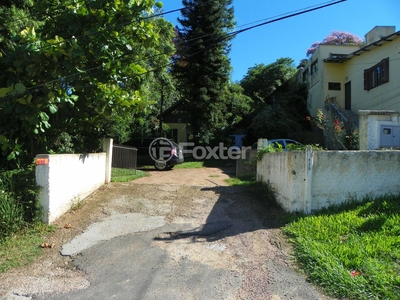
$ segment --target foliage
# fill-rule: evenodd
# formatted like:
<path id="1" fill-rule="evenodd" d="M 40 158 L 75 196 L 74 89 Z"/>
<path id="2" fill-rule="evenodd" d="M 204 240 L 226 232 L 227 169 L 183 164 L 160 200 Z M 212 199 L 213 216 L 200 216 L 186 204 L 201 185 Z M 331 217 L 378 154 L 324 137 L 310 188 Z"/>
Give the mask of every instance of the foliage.
<path id="1" fill-rule="evenodd" d="M 38 199 L 39 189 L 35 181 L 35 172 L 34 167 L 31 166 L 25 170 L 24 169 L 0 172 L 0 240 L 15 233 L 25 225 L 35 223 L 41 220 L 42 210 Z"/>
<path id="2" fill-rule="evenodd" d="M 305 150 L 308 148 L 310 148 L 317 151 L 325 150 L 323 147 L 318 144 L 310 144 L 304 145 L 292 143 L 287 145 L 287 149 L 290 151 L 298 151 Z"/>
<path id="3" fill-rule="evenodd" d="M 255 66 L 248 69 L 247 73 L 240 82 L 240 84 L 244 90 L 244 94 L 250 97 L 255 101 L 258 100 L 263 102 L 272 104 L 271 100 L 268 102 L 268 97 L 281 86 L 291 78 L 295 74 L 296 70 L 293 59 L 289 58 L 279 58 L 275 62 L 268 65 L 260 64 L 256 64 Z"/>
<path id="4" fill-rule="evenodd" d="M 325 132 L 327 136 L 331 142 L 331 148 L 339 148 L 347 150 L 357 150 L 359 147 L 358 135 L 358 131 L 348 126 L 346 126 L 339 116 L 332 112 L 332 117 L 333 121 L 328 118 L 322 111 L 321 109 L 317 109 L 317 114 L 316 118 L 308 116 L 305 118 L 309 121 L 314 125 Z"/>
<path id="5" fill-rule="evenodd" d="M 284 229 L 285 233 L 290 237 L 295 246 L 295 256 L 310 280 L 321 286 L 328 294 L 338 298 L 355 299 L 397 299 L 400 292 L 400 278 L 399 274 L 400 266 L 399 234 L 400 230 L 400 195 L 385 195 L 374 198 L 367 196 L 359 202 L 354 198 L 345 204 L 328 208 L 311 216 L 300 216 L 287 225 Z"/>
<path id="6" fill-rule="evenodd" d="M 229 83 L 228 90 L 226 94 L 226 109 L 225 114 L 226 122 L 227 126 L 232 127 L 239 124 L 248 113 L 250 113 L 253 100 L 249 97 L 243 94 L 243 88 L 239 84 Z"/>
<path id="7" fill-rule="evenodd" d="M 209 142 L 213 137 L 215 129 L 226 127 L 227 100 L 228 86 L 231 68 L 228 56 L 230 48 L 229 42 L 232 37 L 229 33 L 234 28 L 232 0 L 211 1 L 203 0 L 183 0 L 182 18 L 178 18 L 181 27 L 176 26 L 176 37 L 175 41 L 177 50 L 174 60 L 172 71 L 179 84 L 179 90 L 183 99 L 187 100 L 186 110 L 189 116 L 191 128 L 196 142 Z"/>
<path id="8" fill-rule="evenodd" d="M 260 64 L 250 69 L 240 83 L 244 90 L 244 94 L 253 98 L 251 112 L 245 117 L 241 123 L 242 127 L 247 128 L 247 136 L 250 137 L 249 144 L 260 137 L 277 138 L 295 136 L 299 131 L 306 130 L 310 127 L 303 119 L 308 113 L 306 101 L 308 91 L 306 85 L 300 85 L 290 81 L 296 71 L 291 58 L 280 58 L 274 63 L 267 65 Z"/>
<path id="9" fill-rule="evenodd" d="M 290 131 L 290 123 L 291 121 L 284 109 L 279 105 L 272 106 L 268 105 L 263 105 L 262 109 L 255 115 L 251 123 L 250 127 L 253 133 L 257 137 L 268 137 L 273 138 L 286 137 Z"/>
<path id="10" fill-rule="evenodd" d="M 152 17 L 160 5 L 153 0 L 135 2 L 104 0 L 81 3 L 76 1 L 62 2 L 56 0 L 31 2 L 15 1 L 15 5 L 0 10 L 0 17 L 4 17 L 13 25 L 2 29 L 0 43 L 1 52 L 3 57 L 0 61 L 0 67 L 3 71 L 0 75 L 0 145 L 5 164 L 19 165 L 30 162 L 38 152 L 46 153 L 58 150 L 54 145 L 60 135 L 65 132 L 75 139 L 73 145 L 81 151 L 87 152 L 96 151 L 99 146 L 99 141 L 105 134 L 104 125 L 116 120 L 116 116 L 132 118 L 135 113 L 145 111 L 150 103 L 154 102 L 146 84 L 146 75 L 155 70 L 165 69 L 173 49 L 171 42 L 173 31 L 172 24 L 161 18 Z M 12 18 L 22 15 L 27 17 L 13 22 Z M 31 3 L 22 7 L 20 3 Z"/>
<path id="11" fill-rule="evenodd" d="M 342 32 L 335 30 L 330 33 L 322 42 L 317 42 L 313 43 L 309 49 L 308 49 L 306 54 L 308 58 L 309 57 L 314 53 L 321 44 L 324 45 L 361 45 L 363 44 L 363 40 L 357 36 L 348 32 L 344 31 Z"/>
<path id="12" fill-rule="evenodd" d="M 17 232 L 21 228 L 24 223 L 23 218 L 23 211 L 20 203 L 17 202 L 6 193 L 3 190 L 0 194 L 0 241 L 13 233 Z"/>
<path id="13" fill-rule="evenodd" d="M 265 153 L 272 153 L 279 152 L 283 152 L 283 148 L 281 144 L 277 143 L 272 143 L 268 145 L 259 149 L 257 149 L 257 153 L 256 155 L 257 161 L 261 161 Z"/>

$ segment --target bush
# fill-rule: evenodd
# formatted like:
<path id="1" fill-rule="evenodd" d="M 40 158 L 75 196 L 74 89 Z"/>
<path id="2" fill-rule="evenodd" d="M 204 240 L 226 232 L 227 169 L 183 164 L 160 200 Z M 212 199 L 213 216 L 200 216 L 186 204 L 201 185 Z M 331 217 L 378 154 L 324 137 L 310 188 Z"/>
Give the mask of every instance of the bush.
<path id="1" fill-rule="evenodd" d="M 35 175 L 35 168 L 31 166 L 26 169 L 20 169 L 0 172 L 0 240 L 11 235 L 20 229 L 26 224 L 33 224 L 41 220 L 42 210 L 38 198 L 39 188 L 36 184 Z"/>
<path id="2" fill-rule="evenodd" d="M 14 201 L 15 200 L 3 191 L 0 195 L 0 241 L 13 233 L 18 231 L 24 223 L 23 216 L 23 210 L 21 204 Z"/>

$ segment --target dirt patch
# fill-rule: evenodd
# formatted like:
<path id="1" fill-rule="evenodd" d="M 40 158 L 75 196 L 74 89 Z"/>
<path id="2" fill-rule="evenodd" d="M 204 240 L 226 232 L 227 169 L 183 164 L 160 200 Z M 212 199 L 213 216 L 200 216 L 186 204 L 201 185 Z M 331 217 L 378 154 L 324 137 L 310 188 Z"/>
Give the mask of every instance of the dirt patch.
<path id="1" fill-rule="evenodd" d="M 69 212 L 56 221 L 57 230 L 45 239 L 50 244 L 55 244 L 54 248 L 43 249 L 43 255 L 29 266 L 8 271 L 0 276 L 0 296 L 4 299 L 30 298 L 34 295 L 66 293 L 72 291 L 87 289 L 90 285 L 89 274 L 77 268 L 73 257 L 59 255 L 63 246 L 82 233 L 91 225 L 110 216 L 131 213 L 139 213 L 147 217 L 164 216 L 167 223 L 181 229 L 170 232 L 160 232 L 150 246 L 166 250 L 172 262 L 178 263 L 183 260 L 227 271 L 241 282 L 229 299 L 330 299 L 320 293 L 296 272 L 291 257 L 291 248 L 280 229 L 283 210 L 270 203 L 266 202 L 259 190 L 246 187 L 228 187 L 225 179 L 234 175 L 234 167 L 226 168 L 178 169 L 165 172 L 151 172 L 150 176 L 126 183 L 112 183 L 105 186 L 86 199 L 84 203 L 78 210 Z"/>

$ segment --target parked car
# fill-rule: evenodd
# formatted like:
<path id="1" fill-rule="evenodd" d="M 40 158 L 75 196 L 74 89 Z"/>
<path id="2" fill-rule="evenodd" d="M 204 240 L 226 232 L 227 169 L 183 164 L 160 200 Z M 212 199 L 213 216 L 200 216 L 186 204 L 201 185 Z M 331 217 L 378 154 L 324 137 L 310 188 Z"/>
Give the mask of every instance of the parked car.
<path id="1" fill-rule="evenodd" d="M 184 161 L 183 151 L 179 145 L 173 141 L 165 138 L 141 138 L 137 139 L 134 139 L 124 143 L 123 145 L 137 148 L 137 166 L 144 166 L 153 165 L 158 170 L 168 170 L 172 169 L 175 165 L 183 163 Z"/>
<path id="2" fill-rule="evenodd" d="M 268 145 L 273 144 L 277 147 L 280 145 L 282 146 L 283 151 L 288 151 L 288 145 L 293 144 L 302 145 L 304 145 L 299 142 L 295 140 L 291 139 L 270 139 L 272 140 L 268 140 Z M 254 143 L 252 146 L 252 149 L 257 149 L 257 147 L 258 143 Z"/>

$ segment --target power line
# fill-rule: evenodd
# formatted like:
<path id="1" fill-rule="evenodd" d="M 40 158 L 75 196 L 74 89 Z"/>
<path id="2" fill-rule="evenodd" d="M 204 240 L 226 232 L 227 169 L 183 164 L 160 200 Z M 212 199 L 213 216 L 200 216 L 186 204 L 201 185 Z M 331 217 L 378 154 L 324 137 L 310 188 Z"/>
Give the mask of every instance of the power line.
<path id="1" fill-rule="evenodd" d="M 259 24 L 248 27 L 244 29 L 238 30 L 230 34 L 231 35 L 236 35 L 243 32 L 259 27 L 276 22 L 289 18 L 307 13 L 324 8 L 341 3 L 346 1 L 348 0 L 337 0 L 339 1 L 330 2 L 326 4 L 319 6 L 314 7 L 297 12 L 286 15 L 283 16 L 272 20 L 263 22 Z"/>

